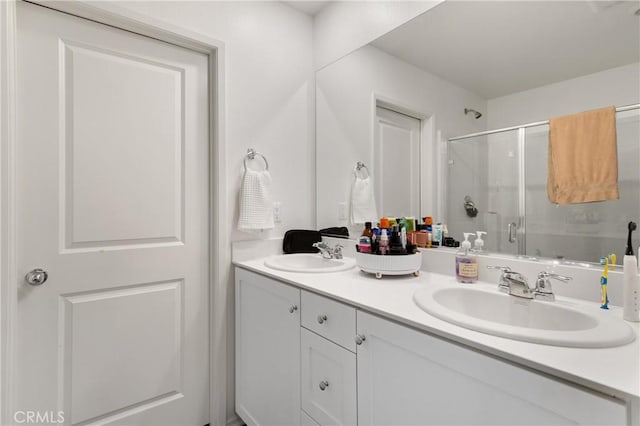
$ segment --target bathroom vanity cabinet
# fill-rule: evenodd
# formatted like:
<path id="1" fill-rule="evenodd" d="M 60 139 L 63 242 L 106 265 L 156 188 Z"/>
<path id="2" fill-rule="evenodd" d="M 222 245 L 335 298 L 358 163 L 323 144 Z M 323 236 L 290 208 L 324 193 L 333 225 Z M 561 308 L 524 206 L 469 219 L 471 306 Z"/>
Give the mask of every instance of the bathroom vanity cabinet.
<path id="1" fill-rule="evenodd" d="M 241 268 L 236 269 L 236 409 L 241 418 L 249 425 L 286 424 L 322 425 L 335 424 L 361 425 L 496 424 L 591 424 L 628 425 L 630 409 L 625 402 L 535 371 L 382 317 L 352 306 Z"/>
<path id="2" fill-rule="evenodd" d="M 367 338 L 358 348 L 358 418 L 361 425 L 420 424 L 508 425 L 529 424 L 547 425 L 576 424 L 626 425 L 627 408 L 624 402 L 596 394 L 414 329 L 359 311 L 357 318 L 359 333 Z"/>
<path id="3" fill-rule="evenodd" d="M 300 423 L 300 290 L 296 288 L 262 276 L 238 269 L 236 273 L 235 307 L 236 391 L 236 412 L 247 424 L 264 425 L 296 425 Z"/>

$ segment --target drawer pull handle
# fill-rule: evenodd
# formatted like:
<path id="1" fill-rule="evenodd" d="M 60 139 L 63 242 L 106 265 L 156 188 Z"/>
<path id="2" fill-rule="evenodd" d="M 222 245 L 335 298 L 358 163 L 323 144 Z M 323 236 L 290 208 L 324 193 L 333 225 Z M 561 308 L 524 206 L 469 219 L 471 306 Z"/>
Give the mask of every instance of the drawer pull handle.
<path id="1" fill-rule="evenodd" d="M 322 324 L 327 321 L 327 316 L 325 315 L 318 315 L 317 320 L 319 324 Z"/>
<path id="2" fill-rule="evenodd" d="M 290 306 L 289 311 L 291 313 L 293 313 L 298 310 L 298 306 L 294 304 L 295 305 Z"/>
<path id="3" fill-rule="evenodd" d="M 366 337 L 362 334 L 357 334 L 355 337 L 355 343 L 358 345 L 362 345 L 362 344 L 366 339 Z"/>
<path id="4" fill-rule="evenodd" d="M 329 385 L 328 381 L 325 380 L 320 382 L 319 387 L 321 391 L 324 391 Z"/>

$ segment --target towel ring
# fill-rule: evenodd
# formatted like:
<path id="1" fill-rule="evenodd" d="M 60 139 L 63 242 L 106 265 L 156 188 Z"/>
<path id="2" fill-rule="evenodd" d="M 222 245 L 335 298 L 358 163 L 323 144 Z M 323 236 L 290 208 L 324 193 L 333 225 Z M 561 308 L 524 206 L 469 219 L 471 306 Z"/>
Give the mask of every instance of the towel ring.
<path id="1" fill-rule="evenodd" d="M 268 162 L 265 156 L 251 148 L 249 148 L 246 155 L 244 159 L 244 165 L 245 171 L 248 170 L 247 160 L 254 160 L 256 156 L 257 156 L 261 157 L 265 164 L 265 170 L 269 171 L 269 167 Z"/>
<path id="2" fill-rule="evenodd" d="M 354 174 L 357 178 L 358 177 L 358 173 L 364 170 L 365 171 L 366 171 L 367 176 L 365 177 L 370 177 L 370 173 L 369 170 L 366 165 L 362 162 L 358 161 L 354 169 Z"/>

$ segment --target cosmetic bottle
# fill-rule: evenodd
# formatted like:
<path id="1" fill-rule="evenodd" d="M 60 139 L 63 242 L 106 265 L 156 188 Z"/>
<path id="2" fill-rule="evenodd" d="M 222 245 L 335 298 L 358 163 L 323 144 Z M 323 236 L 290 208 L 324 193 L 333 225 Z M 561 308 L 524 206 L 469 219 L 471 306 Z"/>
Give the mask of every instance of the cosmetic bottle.
<path id="1" fill-rule="evenodd" d="M 406 253 L 406 250 L 408 242 L 406 228 L 402 227 L 400 235 L 401 239 L 401 244 L 402 248 Z"/>
<path id="2" fill-rule="evenodd" d="M 381 230 L 378 228 L 374 228 L 376 229 L 372 229 L 371 244 L 371 252 L 372 254 L 376 254 L 378 253 L 380 237 L 381 235 Z"/>
<path id="3" fill-rule="evenodd" d="M 426 248 L 427 244 L 427 240 L 428 236 L 427 235 L 426 226 L 424 225 L 417 225 L 417 230 L 414 235 L 415 243 L 418 247 L 425 248 Z"/>
<path id="4" fill-rule="evenodd" d="M 391 232 L 389 238 L 389 254 L 403 254 L 403 248 L 401 243 L 401 239 L 400 234 L 399 227 L 397 224 L 392 226 Z"/>
<path id="5" fill-rule="evenodd" d="M 437 224 L 432 226 L 433 231 L 432 232 L 432 244 L 436 245 L 440 245 L 442 241 L 443 232 L 443 228 L 442 224 Z"/>
<path id="6" fill-rule="evenodd" d="M 361 236 L 365 236 L 371 238 L 372 234 L 372 223 L 370 222 L 365 222 L 365 228 L 362 233 Z"/>
<path id="7" fill-rule="evenodd" d="M 384 255 L 388 254 L 389 248 L 389 242 L 387 233 L 387 229 L 382 229 L 379 243 L 378 248 L 380 255 Z"/>
<path id="8" fill-rule="evenodd" d="M 371 240 L 368 236 L 363 236 L 359 238 L 358 251 L 361 253 L 371 253 Z"/>
<path id="9" fill-rule="evenodd" d="M 414 217 L 407 217 L 405 218 L 406 224 L 406 229 L 407 233 L 414 232 L 415 232 L 415 229 L 416 221 Z"/>
<path id="10" fill-rule="evenodd" d="M 456 254 L 456 278 L 458 282 L 465 283 L 474 283 L 478 277 L 478 273 L 477 256 L 471 252 L 471 242 L 467 239 L 474 234 L 471 233 L 464 233 L 464 241 L 460 244 L 460 248 Z"/>

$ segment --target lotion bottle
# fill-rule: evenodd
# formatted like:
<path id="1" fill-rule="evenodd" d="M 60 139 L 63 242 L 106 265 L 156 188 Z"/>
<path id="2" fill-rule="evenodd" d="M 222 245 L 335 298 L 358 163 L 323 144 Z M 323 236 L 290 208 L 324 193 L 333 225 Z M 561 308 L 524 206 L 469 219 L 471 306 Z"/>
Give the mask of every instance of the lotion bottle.
<path id="1" fill-rule="evenodd" d="M 478 273 L 477 256 L 471 252 L 471 242 L 467 239 L 474 234 L 472 233 L 464 233 L 464 240 L 461 244 L 456 256 L 456 278 L 458 282 L 465 283 L 473 283 L 477 281 L 478 277 Z"/>

